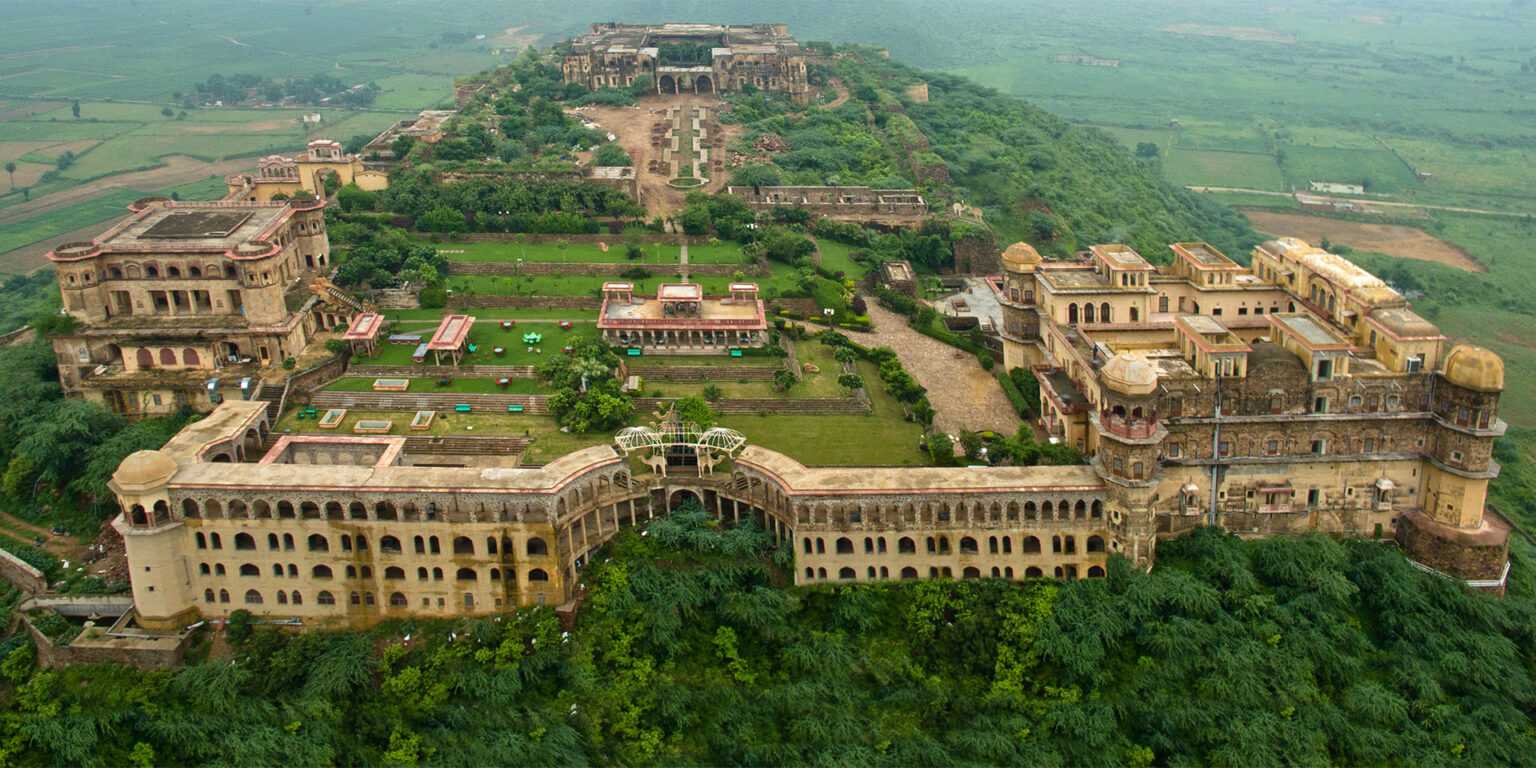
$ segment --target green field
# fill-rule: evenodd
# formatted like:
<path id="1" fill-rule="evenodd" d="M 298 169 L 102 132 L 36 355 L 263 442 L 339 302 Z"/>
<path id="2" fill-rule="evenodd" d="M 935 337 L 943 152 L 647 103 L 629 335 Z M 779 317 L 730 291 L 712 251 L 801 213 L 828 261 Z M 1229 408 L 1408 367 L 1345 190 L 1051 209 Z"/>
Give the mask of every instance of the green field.
<path id="1" fill-rule="evenodd" d="M 448 288 L 456 292 L 492 296 L 584 296 L 599 297 L 603 283 L 618 280 L 632 283 L 637 294 L 652 294 L 660 283 L 677 282 L 681 279 L 675 274 L 639 279 L 622 278 L 610 275 L 529 275 L 507 276 L 453 275 L 445 281 Z M 797 282 L 794 270 L 786 264 L 772 264 L 770 276 L 747 275 L 745 279 L 758 285 L 765 299 L 771 299 L 797 291 Z M 692 276 L 689 281 L 702 285 L 707 296 L 726 295 L 730 284 L 736 280 L 733 276 Z"/>
<path id="2" fill-rule="evenodd" d="M 1174 184 L 1200 186 L 1218 186 L 1248 188 L 1270 191 L 1286 191 L 1285 181 L 1273 155 L 1248 152 L 1185 149 L 1179 146 L 1166 152 L 1163 168 L 1165 177 Z"/>
<path id="3" fill-rule="evenodd" d="M 414 378 L 410 380 L 409 392 L 415 394 L 448 393 L 499 394 L 548 394 L 552 391 L 536 379 L 520 378 L 510 379 L 505 387 L 499 384 L 497 379 L 487 378 L 453 377 L 445 386 L 433 378 Z M 373 392 L 374 377 L 343 377 L 327 384 L 322 390 L 340 392 Z"/>
<path id="4" fill-rule="evenodd" d="M 1310 181 L 1362 184 L 1369 194 L 1402 194 L 1414 191 L 1419 185 L 1412 172 L 1393 153 L 1383 150 L 1374 150 L 1301 146 L 1284 147 L 1281 163 L 1286 183 L 1297 189 L 1306 190 Z"/>

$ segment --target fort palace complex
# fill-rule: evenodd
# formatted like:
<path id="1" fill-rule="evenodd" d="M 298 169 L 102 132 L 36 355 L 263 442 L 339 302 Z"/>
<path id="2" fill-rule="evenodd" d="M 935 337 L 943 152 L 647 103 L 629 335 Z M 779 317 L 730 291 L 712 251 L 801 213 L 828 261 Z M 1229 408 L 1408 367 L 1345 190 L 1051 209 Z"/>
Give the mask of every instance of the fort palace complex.
<path id="1" fill-rule="evenodd" d="M 657 94 L 710 94 L 751 89 L 787 94 L 800 102 L 810 97 L 806 58 L 784 25 L 760 24 L 745 26 L 675 23 L 644 25 L 601 23 L 592 25 L 590 33 L 573 39 L 561 65 L 564 82 L 577 84 L 593 90 L 632 87 L 638 78 L 649 78 Z"/>
<path id="2" fill-rule="evenodd" d="M 1085 465 L 1046 467 L 809 467 L 723 428 L 704 430 L 677 421 L 624 429 L 610 443 L 579 450 L 536 467 L 447 458 L 393 436 L 273 435 L 270 405 L 250 396 L 186 400 L 210 412 L 161 448 L 130 455 L 110 482 L 124 511 L 114 523 L 126 540 L 138 620 L 144 627 L 169 628 L 242 610 L 312 625 L 364 625 L 388 616 L 485 614 L 523 604 L 566 604 L 579 596 L 582 568 L 613 534 L 692 501 L 729 524 L 752 520 L 795 549 L 797 583 L 926 578 L 1102 577 L 1111 552 L 1151 568 L 1159 539 L 1208 524 L 1255 536 L 1315 531 L 1395 540 L 1414 563 L 1477 587 L 1501 591 L 1506 580 L 1508 523 L 1485 504 L 1504 376 L 1500 358 L 1478 347 L 1453 347 L 1386 284 L 1342 258 L 1294 239 L 1261 244 L 1245 268 L 1204 243 L 1175 243 L 1171 267 L 1155 267 L 1126 245 L 1098 245 L 1074 261 L 1044 261 L 1025 243 L 1008 248 L 993 284 L 1003 308 L 1007 365 L 1031 368 L 1040 382 L 1041 429 L 1090 456 Z M 93 243 L 67 246 L 53 253 L 67 307 L 83 327 L 55 342 L 71 389 L 93 398 L 124 390 L 137 372 L 190 369 L 188 383 L 215 375 L 225 359 L 290 355 L 314 324 L 355 319 L 342 305 L 284 302 L 284 283 L 327 255 L 319 202 L 178 205 L 153 201 Z M 665 293 L 638 303 L 623 284 L 610 284 L 602 333 L 618 344 L 662 344 L 657 324 L 671 317 L 701 346 L 760 342 L 763 310 L 750 286 L 733 286 L 729 300 Z"/>

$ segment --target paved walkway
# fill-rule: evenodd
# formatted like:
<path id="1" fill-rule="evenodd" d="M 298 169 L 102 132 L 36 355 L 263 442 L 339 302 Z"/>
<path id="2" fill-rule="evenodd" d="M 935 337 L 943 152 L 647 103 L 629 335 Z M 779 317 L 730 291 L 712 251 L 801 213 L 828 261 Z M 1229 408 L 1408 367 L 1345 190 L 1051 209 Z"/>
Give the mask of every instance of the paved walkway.
<path id="1" fill-rule="evenodd" d="M 860 343 L 871 346 L 886 346 L 895 350 L 905 367 L 928 391 L 928 397 L 935 410 L 935 426 L 942 431 L 958 436 L 961 431 L 991 430 L 1010 435 L 1016 432 L 1021 423 L 993 375 L 982 369 L 975 356 L 919 333 L 909 326 L 905 317 L 870 302 L 868 309 L 874 332 L 868 335 L 858 334 L 851 336 Z"/>

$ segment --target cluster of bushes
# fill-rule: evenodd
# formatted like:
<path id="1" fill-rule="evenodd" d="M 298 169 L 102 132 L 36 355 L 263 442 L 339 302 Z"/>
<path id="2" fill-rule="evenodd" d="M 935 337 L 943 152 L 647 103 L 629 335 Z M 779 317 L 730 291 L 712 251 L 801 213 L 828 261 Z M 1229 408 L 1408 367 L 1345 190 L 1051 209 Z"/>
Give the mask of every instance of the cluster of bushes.
<path id="1" fill-rule="evenodd" d="M 537 368 L 537 374 L 557 390 L 548 400 L 549 408 L 559 424 L 573 432 L 611 431 L 627 424 L 634 413 L 633 400 L 622 389 L 614 374 L 620 363 L 619 357 L 606 342 L 600 339 L 585 339 L 574 344 L 571 354 L 550 356 L 541 361 Z"/>
<path id="2" fill-rule="evenodd" d="M 931 404 L 926 396 L 926 390 L 904 368 L 894 350 L 886 347 L 868 348 L 851 341 L 847 336 L 831 330 L 824 330 L 817 335 L 821 343 L 836 348 L 851 350 L 855 355 L 876 365 L 879 377 L 890 395 L 907 406 L 913 420 L 925 426 L 931 426 L 934 414 Z"/>
<path id="3" fill-rule="evenodd" d="M 340 222 L 330 225 L 333 243 L 337 245 L 340 258 L 335 277 L 337 284 L 348 287 L 367 288 L 395 287 L 405 283 L 420 286 L 423 290 L 440 289 L 447 271 L 447 260 L 435 247 L 415 241 L 403 230 L 387 226 L 377 227 Z"/>
<path id="4" fill-rule="evenodd" d="M 636 218 L 643 212 L 626 194 L 611 188 L 570 179 L 515 176 L 490 178 L 478 177 L 454 181 L 441 180 L 431 169 L 402 169 L 392 173 L 389 188 L 372 197 L 373 208 L 407 218 L 423 231 L 446 232 L 484 231 L 565 234 L 592 233 L 599 227 L 592 217 Z"/>

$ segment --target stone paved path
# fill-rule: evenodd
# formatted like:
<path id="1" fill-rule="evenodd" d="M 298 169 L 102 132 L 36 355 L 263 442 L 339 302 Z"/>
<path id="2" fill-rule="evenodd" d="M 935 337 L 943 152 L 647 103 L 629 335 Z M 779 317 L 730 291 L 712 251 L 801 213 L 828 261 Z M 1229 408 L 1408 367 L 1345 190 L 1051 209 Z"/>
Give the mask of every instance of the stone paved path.
<path id="1" fill-rule="evenodd" d="M 874 332 L 868 335 L 857 334 L 852 337 L 864 345 L 889 347 L 896 351 L 904 366 L 928 391 L 928 397 L 935 410 L 935 427 L 956 436 L 963 430 L 974 431 L 991 430 L 1010 435 L 1015 434 L 1021 423 L 992 373 L 983 370 L 975 357 L 915 331 L 908 324 L 904 316 L 891 312 L 871 301 L 868 308 Z"/>

